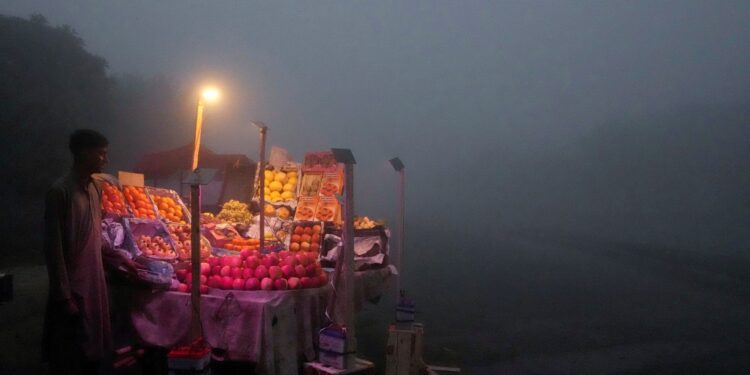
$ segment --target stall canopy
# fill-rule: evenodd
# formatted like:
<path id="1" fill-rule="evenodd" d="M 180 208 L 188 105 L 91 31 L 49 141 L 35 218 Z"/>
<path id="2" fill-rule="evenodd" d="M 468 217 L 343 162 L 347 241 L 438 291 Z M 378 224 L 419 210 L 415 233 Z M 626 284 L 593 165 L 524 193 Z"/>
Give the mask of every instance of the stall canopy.
<path id="1" fill-rule="evenodd" d="M 251 192 L 256 163 L 243 154 L 218 154 L 206 147 L 201 145 L 199 163 L 199 168 L 205 168 L 218 169 L 215 183 L 210 184 L 205 190 L 203 201 L 204 205 L 213 206 L 229 199 L 237 199 L 243 201 L 249 200 Z M 145 175 L 146 179 L 152 181 L 153 185 L 167 187 L 177 190 L 182 195 L 188 191 L 179 184 L 186 175 L 190 173 L 193 153 L 193 144 L 191 143 L 177 148 L 143 155 L 135 165 L 134 171 Z"/>

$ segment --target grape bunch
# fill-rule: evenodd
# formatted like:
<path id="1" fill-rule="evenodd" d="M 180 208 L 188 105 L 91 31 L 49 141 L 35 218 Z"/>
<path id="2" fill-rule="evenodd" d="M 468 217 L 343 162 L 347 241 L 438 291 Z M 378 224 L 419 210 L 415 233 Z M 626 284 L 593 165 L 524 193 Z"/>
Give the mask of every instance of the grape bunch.
<path id="1" fill-rule="evenodd" d="M 216 218 L 225 222 L 234 223 L 239 223 L 248 224 L 252 221 L 252 216 L 248 208 L 247 204 L 240 202 L 236 200 L 230 200 L 223 205 L 222 209 L 216 217 Z"/>

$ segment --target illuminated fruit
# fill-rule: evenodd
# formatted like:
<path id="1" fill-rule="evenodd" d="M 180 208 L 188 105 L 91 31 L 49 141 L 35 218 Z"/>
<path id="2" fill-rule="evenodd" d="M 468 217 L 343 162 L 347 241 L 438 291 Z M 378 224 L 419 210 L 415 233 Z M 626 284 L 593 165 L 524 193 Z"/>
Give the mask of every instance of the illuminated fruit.
<path id="1" fill-rule="evenodd" d="M 171 246 L 164 238 L 157 236 L 152 237 L 147 235 L 142 235 L 137 238 L 136 243 L 139 249 L 145 256 L 159 258 L 174 258 L 175 253 Z"/>
<path id="2" fill-rule="evenodd" d="M 228 276 L 224 276 L 223 278 L 222 276 L 221 288 L 224 289 L 232 289 L 233 285 L 234 279 Z"/>
<path id="3" fill-rule="evenodd" d="M 306 267 L 306 274 L 308 277 L 312 277 L 317 275 L 317 268 L 315 264 L 308 264 Z"/>
<path id="4" fill-rule="evenodd" d="M 276 290 L 284 290 L 288 289 L 288 284 L 286 279 L 281 278 L 274 280 L 274 286 Z"/>
<path id="5" fill-rule="evenodd" d="M 278 266 L 271 266 L 269 269 L 268 274 L 269 272 L 269 277 L 275 280 L 283 276 L 283 274 L 281 268 Z"/>
<path id="6" fill-rule="evenodd" d="M 310 278 L 305 276 L 300 278 L 300 284 L 302 288 L 309 288 L 313 287 Z"/>
<path id="7" fill-rule="evenodd" d="M 267 256 L 269 258 L 271 266 L 275 266 L 279 265 L 280 261 L 279 256 L 274 253 L 271 254 Z"/>
<path id="8" fill-rule="evenodd" d="M 286 264 L 282 266 L 281 265 L 281 270 L 284 277 L 288 278 L 294 276 L 296 273 L 293 266 L 289 265 L 290 264 Z"/>
<path id="9" fill-rule="evenodd" d="M 277 181 L 274 181 L 269 184 L 269 188 L 273 194 L 273 192 L 281 192 L 283 189 L 283 185 L 281 182 Z"/>
<path id="10" fill-rule="evenodd" d="M 248 257 L 245 261 L 245 267 L 249 269 L 255 270 L 260 264 L 258 258 L 251 256 L 252 257 Z"/>
<path id="11" fill-rule="evenodd" d="M 276 212 L 276 214 L 279 218 L 284 219 L 288 219 L 291 215 L 291 214 L 290 210 L 286 207 L 280 207 Z"/>
<path id="12" fill-rule="evenodd" d="M 184 222 L 184 217 L 182 208 L 175 200 L 168 196 L 160 196 L 153 193 L 152 198 L 159 211 L 160 216 L 170 222 Z"/>
<path id="13" fill-rule="evenodd" d="M 272 205 L 268 204 L 267 203 L 264 207 L 264 214 L 268 216 L 272 216 L 276 214 L 276 211 Z"/>
<path id="14" fill-rule="evenodd" d="M 230 276 L 231 272 L 231 268 L 229 265 L 225 265 L 220 269 L 220 273 L 218 273 L 222 276 Z"/>
<path id="15" fill-rule="evenodd" d="M 102 209 L 107 213 L 120 216 L 124 216 L 128 214 L 126 207 L 125 199 L 122 193 L 113 185 L 109 183 L 104 183 L 102 195 Z"/>
<path id="16" fill-rule="evenodd" d="M 282 186 L 284 187 L 281 189 L 285 192 L 294 192 L 296 186 L 290 183 L 286 183 L 286 184 Z"/>
<path id="17" fill-rule="evenodd" d="M 286 265 L 290 265 L 288 266 L 295 267 L 298 263 L 298 262 L 296 258 L 297 257 L 292 254 L 290 254 L 286 256 L 283 262 Z"/>
<path id="18" fill-rule="evenodd" d="M 306 269 L 304 265 L 300 264 L 299 264 L 295 266 L 295 273 L 297 277 L 302 277 L 306 276 Z"/>
<path id="19" fill-rule="evenodd" d="M 273 181 L 275 176 L 274 177 L 274 172 L 269 170 L 265 170 L 267 171 L 264 171 L 265 179 L 266 182 Z"/>
<path id="20" fill-rule="evenodd" d="M 274 182 L 278 182 L 282 184 L 286 183 L 288 179 L 286 173 L 282 172 L 276 172 L 274 176 Z"/>
<path id="21" fill-rule="evenodd" d="M 290 200 L 294 199 L 294 193 L 290 191 L 285 191 L 281 193 L 281 198 L 284 200 Z"/>
<path id="22" fill-rule="evenodd" d="M 245 290 L 256 290 L 260 289 L 260 283 L 259 279 L 255 278 L 248 278 L 245 283 Z"/>
<path id="23" fill-rule="evenodd" d="M 260 279 L 262 279 L 268 277 L 268 271 L 267 267 L 263 265 L 259 265 L 254 271 L 254 277 Z"/>
<path id="24" fill-rule="evenodd" d="M 300 279 L 297 277 L 291 277 L 287 279 L 289 289 L 298 289 L 300 286 Z"/>
<path id="25" fill-rule="evenodd" d="M 125 197 L 128 204 L 136 217 L 148 219 L 155 219 L 156 215 L 153 206 L 146 195 L 143 187 L 126 186 L 122 189 L 125 191 Z"/>
<path id="26" fill-rule="evenodd" d="M 274 283 L 273 280 L 267 277 L 261 280 L 261 289 L 264 290 L 272 290 L 273 288 Z"/>
<path id="27" fill-rule="evenodd" d="M 250 212 L 247 204 L 240 202 L 236 200 L 230 200 L 223 204 L 221 210 L 217 216 L 216 214 L 216 219 L 226 222 L 231 223 L 236 223 L 249 224 L 252 219 L 252 215 Z"/>

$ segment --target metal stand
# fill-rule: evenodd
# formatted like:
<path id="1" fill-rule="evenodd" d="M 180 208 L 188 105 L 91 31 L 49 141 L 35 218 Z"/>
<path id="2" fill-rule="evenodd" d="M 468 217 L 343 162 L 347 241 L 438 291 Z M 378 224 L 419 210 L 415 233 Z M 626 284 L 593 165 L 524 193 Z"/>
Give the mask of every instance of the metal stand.
<path id="1" fill-rule="evenodd" d="M 267 126 L 261 122 L 252 122 L 259 129 L 260 135 L 259 168 L 258 166 L 259 180 L 259 251 L 263 251 L 265 247 L 265 153 L 267 129 Z"/>
<path id="2" fill-rule="evenodd" d="M 342 241 L 342 252 L 338 260 L 341 264 L 340 270 L 335 279 L 336 301 L 335 317 L 334 321 L 346 329 L 345 343 L 346 363 L 346 369 L 351 369 L 356 363 L 356 348 L 357 348 L 355 327 L 356 323 L 354 308 L 354 228 L 353 224 L 354 214 L 354 184 L 353 167 L 356 162 L 352 153 L 349 149 L 331 149 L 337 162 L 344 164 L 344 191 Z"/>
<path id="3" fill-rule="evenodd" d="M 191 195 L 190 199 L 191 205 L 191 271 L 192 275 L 191 296 L 192 313 L 191 326 L 191 338 L 195 339 L 201 336 L 200 303 L 200 253 L 201 239 L 200 228 L 201 206 L 201 185 L 207 185 L 213 178 L 218 170 L 212 169 L 195 169 L 191 175 L 183 182 L 191 186 Z"/>

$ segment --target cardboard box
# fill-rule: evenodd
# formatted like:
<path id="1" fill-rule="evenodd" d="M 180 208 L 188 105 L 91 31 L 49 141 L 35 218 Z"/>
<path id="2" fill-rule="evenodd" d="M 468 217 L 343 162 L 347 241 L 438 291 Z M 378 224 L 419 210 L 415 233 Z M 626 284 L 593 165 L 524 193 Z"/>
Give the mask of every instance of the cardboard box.
<path id="1" fill-rule="evenodd" d="M 297 208 L 296 208 L 294 220 L 297 221 L 309 221 L 314 220 L 316 213 L 319 199 L 316 195 L 312 197 L 300 197 Z"/>

